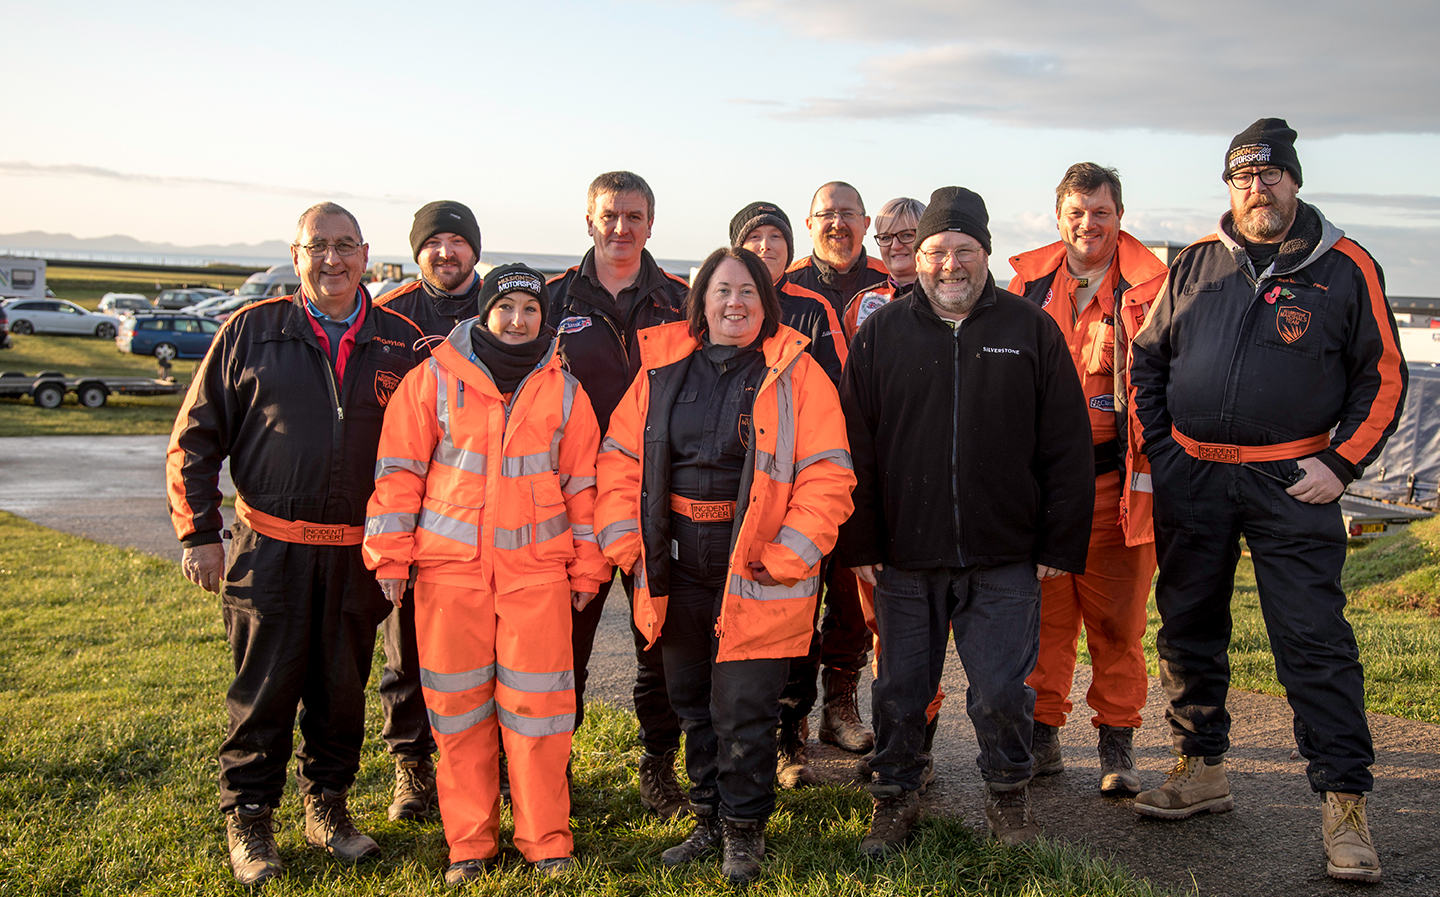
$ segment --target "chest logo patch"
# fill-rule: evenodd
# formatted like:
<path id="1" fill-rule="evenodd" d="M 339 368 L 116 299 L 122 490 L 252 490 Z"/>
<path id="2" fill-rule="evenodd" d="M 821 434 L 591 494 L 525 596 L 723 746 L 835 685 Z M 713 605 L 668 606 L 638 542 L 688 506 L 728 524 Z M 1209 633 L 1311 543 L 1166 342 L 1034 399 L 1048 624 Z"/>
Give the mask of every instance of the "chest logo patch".
<path id="1" fill-rule="evenodd" d="M 381 407 L 387 406 L 389 401 L 402 379 L 400 375 L 390 371 L 378 370 L 375 376 L 375 395 Z"/>
<path id="2" fill-rule="evenodd" d="M 1308 328 L 1311 321 L 1311 313 L 1306 310 L 1292 306 L 1282 306 L 1277 309 L 1277 329 L 1280 336 L 1285 343 L 1292 344 L 1302 337 Z"/>
<path id="3" fill-rule="evenodd" d="M 864 294 L 861 298 L 859 307 L 857 311 L 857 319 L 856 324 L 857 328 L 874 312 L 888 303 L 889 297 L 882 293 L 872 291 Z"/>
<path id="4" fill-rule="evenodd" d="M 591 326 L 593 322 L 591 318 L 587 316 L 574 316 L 563 319 L 556 328 L 557 335 L 562 335 L 581 331 Z"/>
<path id="5" fill-rule="evenodd" d="M 1041 304 L 1041 308 L 1046 308 L 1053 300 L 1054 293 L 1053 288 L 1049 288 L 1046 293 L 1044 299 Z"/>
<path id="6" fill-rule="evenodd" d="M 1092 409 L 1109 412 L 1113 412 L 1115 408 L 1114 394 L 1103 394 L 1095 396 L 1089 398 L 1088 406 Z"/>

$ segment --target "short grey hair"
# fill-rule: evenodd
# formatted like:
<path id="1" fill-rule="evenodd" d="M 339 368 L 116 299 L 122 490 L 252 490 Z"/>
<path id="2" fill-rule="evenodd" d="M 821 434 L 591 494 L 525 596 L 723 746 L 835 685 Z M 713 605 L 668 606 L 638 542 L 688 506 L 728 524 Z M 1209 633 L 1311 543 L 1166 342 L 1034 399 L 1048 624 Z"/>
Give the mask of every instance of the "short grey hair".
<path id="1" fill-rule="evenodd" d="M 916 199 L 909 197 L 897 197 L 886 202 L 876 215 L 874 225 L 876 233 L 885 233 L 887 228 L 893 221 L 906 217 L 912 217 L 917 223 L 926 210 L 926 204 Z"/>
<path id="2" fill-rule="evenodd" d="M 299 245 L 307 222 L 311 217 L 330 216 L 342 216 L 348 219 L 355 230 L 356 235 L 360 242 L 364 242 L 363 234 L 358 221 L 353 214 L 343 207 L 333 202 L 327 201 L 313 205 L 303 212 L 297 222 L 294 244 Z"/>
<path id="3" fill-rule="evenodd" d="M 597 198 L 604 193 L 616 195 L 629 192 L 639 193 L 644 197 L 647 207 L 647 220 L 653 221 L 654 215 L 655 199 L 653 191 L 646 181 L 639 175 L 629 171 L 620 170 L 601 174 L 592 181 L 587 191 L 587 215 L 593 215 Z"/>

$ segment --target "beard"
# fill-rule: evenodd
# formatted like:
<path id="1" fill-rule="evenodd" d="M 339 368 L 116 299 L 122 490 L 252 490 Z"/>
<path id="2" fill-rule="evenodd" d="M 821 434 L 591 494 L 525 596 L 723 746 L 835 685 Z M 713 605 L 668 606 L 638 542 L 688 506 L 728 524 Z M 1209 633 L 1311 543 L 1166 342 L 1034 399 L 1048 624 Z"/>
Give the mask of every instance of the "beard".
<path id="1" fill-rule="evenodd" d="M 847 228 L 828 228 L 822 235 L 816 247 L 817 256 L 840 271 L 848 270 L 858 256 L 857 241 L 852 231 Z"/>
<path id="2" fill-rule="evenodd" d="M 941 283 L 939 275 L 921 272 L 918 277 L 919 283 L 929 301 L 934 305 L 948 313 L 961 316 L 968 315 L 977 303 L 986 282 L 984 277 L 977 278 L 973 272 L 967 272 L 969 278 L 962 283 Z"/>
<path id="3" fill-rule="evenodd" d="M 461 265 L 455 274 L 438 272 L 432 264 L 421 264 L 421 273 L 425 280 L 442 291 L 449 293 L 455 292 L 469 282 L 474 270 L 474 265 Z"/>
<path id="4" fill-rule="evenodd" d="M 1297 208 L 1297 200 L 1293 197 L 1286 198 L 1262 194 L 1251 197 L 1247 195 L 1242 205 L 1238 208 L 1232 199 L 1232 212 L 1236 229 L 1248 242 L 1272 242 L 1287 232 L 1294 220 Z"/>

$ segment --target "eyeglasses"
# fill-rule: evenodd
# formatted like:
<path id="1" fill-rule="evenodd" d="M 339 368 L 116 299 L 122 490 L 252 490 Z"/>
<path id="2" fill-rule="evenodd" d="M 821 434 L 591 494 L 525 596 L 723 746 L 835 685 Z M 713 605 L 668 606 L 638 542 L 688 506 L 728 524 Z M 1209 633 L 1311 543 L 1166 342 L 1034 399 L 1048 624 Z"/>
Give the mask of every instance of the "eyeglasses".
<path id="1" fill-rule="evenodd" d="M 875 242 L 881 247 L 887 247 L 891 245 L 892 241 L 898 241 L 901 245 L 908 246 L 913 244 L 917 234 L 916 230 L 912 229 L 894 233 L 878 233 L 874 235 Z"/>
<path id="2" fill-rule="evenodd" d="M 929 264 L 936 267 L 942 266 L 947 258 L 952 259 L 959 265 L 968 265 L 981 257 L 983 250 L 972 248 L 966 248 L 949 251 L 943 250 L 928 250 L 919 252 L 919 255 L 924 257 Z"/>
<path id="3" fill-rule="evenodd" d="M 853 224 L 857 222 L 861 219 L 862 215 L 858 212 L 851 210 L 835 210 L 828 209 L 811 213 L 811 217 L 819 220 L 827 224 L 832 223 L 838 219 L 848 224 Z"/>
<path id="4" fill-rule="evenodd" d="M 1282 168 L 1266 168 L 1258 173 L 1259 181 L 1266 186 L 1275 186 L 1280 182 L 1286 170 Z M 1247 172 L 1232 174 L 1229 179 L 1229 183 L 1237 189 L 1246 190 L 1250 188 L 1257 174 Z"/>
<path id="5" fill-rule="evenodd" d="M 364 244 L 350 240 L 340 240 L 332 243 L 324 241 L 314 241 L 303 245 L 297 244 L 302 249 L 312 258 L 320 258 L 326 256 L 332 248 L 340 257 L 349 257 L 355 255 Z"/>

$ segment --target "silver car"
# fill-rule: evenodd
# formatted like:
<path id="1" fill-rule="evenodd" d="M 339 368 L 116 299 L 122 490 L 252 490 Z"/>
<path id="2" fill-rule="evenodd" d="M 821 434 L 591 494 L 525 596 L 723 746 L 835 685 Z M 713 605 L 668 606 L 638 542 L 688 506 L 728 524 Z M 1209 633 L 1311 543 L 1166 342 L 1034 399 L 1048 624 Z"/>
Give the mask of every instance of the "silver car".
<path id="1" fill-rule="evenodd" d="M 113 339 L 118 332 L 121 321 L 119 316 L 91 312 L 72 302 L 58 299 L 20 299 L 8 302 L 5 307 L 12 333 L 23 335 L 35 333 L 80 334 L 92 335 L 104 339 Z"/>

